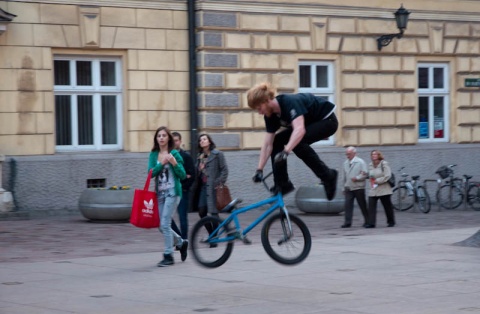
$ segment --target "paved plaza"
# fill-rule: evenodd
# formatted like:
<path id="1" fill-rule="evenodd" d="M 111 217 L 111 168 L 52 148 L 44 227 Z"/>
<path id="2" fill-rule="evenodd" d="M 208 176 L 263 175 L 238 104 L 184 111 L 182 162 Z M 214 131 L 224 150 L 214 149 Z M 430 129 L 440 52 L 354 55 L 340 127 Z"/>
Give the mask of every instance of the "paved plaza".
<path id="1" fill-rule="evenodd" d="M 77 215 L 0 222 L 0 313 L 136 313 L 334 313 L 465 313 L 480 312 L 480 248 L 455 245 L 480 230 L 480 212 L 468 210 L 440 211 L 434 207 L 429 215 L 413 211 L 396 212 L 397 227 L 386 228 L 385 216 L 380 206 L 375 229 L 362 229 L 359 209 L 355 208 L 353 228 L 347 229 L 339 228 L 343 221 L 343 215 L 321 215 L 305 214 L 292 207 L 291 212 L 296 213 L 306 222 L 312 234 L 313 242 L 310 256 L 298 266 L 283 266 L 270 259 L 261 246 L 258 226 L 249 237 L 254 244 L 236 243 L 231 257 L 226 264 L 216 269 L 207 269 L 196 264 L 190 256 L 182 263 L 177 252 L 174 267 L 159 268 L 155 265 L 162 258 L 163 239 L 157 230 L 142 230 L 125 223 L 92 223 Z M 197 220 L 197 213 L 189 213 L 190 226 Z M 246 220 L 251 220 L 259 212 L 253 212 Z"/>

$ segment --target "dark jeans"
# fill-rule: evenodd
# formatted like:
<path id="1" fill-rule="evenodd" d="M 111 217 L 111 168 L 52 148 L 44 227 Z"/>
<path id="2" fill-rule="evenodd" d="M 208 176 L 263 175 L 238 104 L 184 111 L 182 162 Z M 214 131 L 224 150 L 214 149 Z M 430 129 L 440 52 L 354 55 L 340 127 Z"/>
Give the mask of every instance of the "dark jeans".
<path id="1" fill-rule="evenodd" d="M 378 197 L 369 197 L 368 204 L 369 211 L 368 215 L 369 219 L 369 224 L 376 226 L 376 221 L 377 203 L 380 198 L 380 200 L 382 204 L 383 205 L 387 220 L 387 224 L 395 224 L 395 220 L 393 208 L 391 201 L 391 195 L 389 194 L 390 195 L 386 195 Z"/>
<path id="2" fill-rule="evenodd" d="M 172 218 L 172 229 L 184 239 L 188 239 L 188 216 L 189 194 L 189 190 L 183 190 L 182 193 L 182 197 L 179 204 L 177 209 L 178 213 L 181 232 L 180 231 L 174 220 Z"/>
<path id="3" fill-rule="evenodd" d="M 311 144 L 329 137 L 335 133 L 338 127 L 338 121 L 335 115 L 333 114 L 326 119 L 309 124 L 305 126 L 306 133 L 301 141 L 293 150 L 296 156 L 302 160 L 313 172 L 315 175 L 323 181 L 330 179 L 330 173 L 329 169 L 319 157 L 317 153 L 311 148 Z M 271 157 L 272 166 L 274 177 L 274 181 L 277 186 L 281 186 L 288 182 L 289 179 L 286 162 L 275 164 L 274 162 L 274 158 L 276 154 L 283 151 L 284 147 L 288 142 L 293 132 L 292 126 L 276 134 L 274 139 Z"/>
<path id="4" fill-rule="evenodd" d="M 369 223 L 367 205 L 365 193 L 365 189 L 360 189 L 356 190 L 345 190 L 345 224 L 350 224 L 352 223 L 354 204 L 354 200 L 356 199 L 361 211 L 364 218 L 364 223 L 367 224 Z"/>

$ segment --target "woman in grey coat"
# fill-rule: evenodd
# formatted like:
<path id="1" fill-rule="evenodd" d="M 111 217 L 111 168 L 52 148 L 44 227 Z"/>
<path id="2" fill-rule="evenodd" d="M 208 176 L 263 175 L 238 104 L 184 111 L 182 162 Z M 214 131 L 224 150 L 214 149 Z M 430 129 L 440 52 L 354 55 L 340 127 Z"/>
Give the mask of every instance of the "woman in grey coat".
<path id="1" fill-rule="evenodd" d="M 381 152 L 377 150 L 373 150 L 371 153 L 371 159 L 372 161 L 369 165 L 369 170 L 370 186 L 368 203 L 369 215 L 368 213 L 369 223 L 364 228 L 375 228 L 376 222 L 377 202 L 380 200 L 384 208 L 387 220 L 387 227 L 395 227 L 395 217 L 391 201 L 392 189 L 388 181 L 391 175 L 391 169 L 389 165 L 385 160 Z"/>
<path id="2" fill-rule="evenodd" d="M 198 210 L 200 218 L 203 218 L 209 213 L 213 215 L 219 215 L 216 206 L 216 198 L 215 187 L 226 183 L 228 175 L 228 168 L 225 159 L 224 154 L 220 151 L 216 149 L 216 145 L 208 134 L 200 134 L 198 142 L 199 153 L 196 160 L 197 177 L 195 187 L 193 204 L 194 210 Z"/>

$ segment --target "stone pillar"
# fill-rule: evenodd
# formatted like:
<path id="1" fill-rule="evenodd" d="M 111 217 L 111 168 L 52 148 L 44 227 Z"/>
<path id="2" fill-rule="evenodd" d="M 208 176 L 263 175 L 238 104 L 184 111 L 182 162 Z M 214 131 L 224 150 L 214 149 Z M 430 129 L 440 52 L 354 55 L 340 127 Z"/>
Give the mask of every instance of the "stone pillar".
<path id="1" fill-rule="evenodd" d="M 14 210 L 14 206 L 13 197 L 12 193 L 7 191 L 2 188 L 2 164 L 5 160 L 5 156 L 4 155 L 0 155 L 0 212 L 7 212 L 12 211 Z"/>

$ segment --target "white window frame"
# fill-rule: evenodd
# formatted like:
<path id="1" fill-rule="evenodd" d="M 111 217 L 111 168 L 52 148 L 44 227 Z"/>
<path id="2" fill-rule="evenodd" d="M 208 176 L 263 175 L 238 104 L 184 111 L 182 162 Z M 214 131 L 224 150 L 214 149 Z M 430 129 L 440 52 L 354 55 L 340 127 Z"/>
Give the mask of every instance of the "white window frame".
<path id="1" fill-rule="evenodd" d="M 428 130 L 429 138 L 419 138 L 420 134 L 418 129 L 417 135 L 419 143 L 446 142 L 449 142 L 450 134 L 449 132 L 450 128 L 450 109 L 449 64 L 445 63 L 427 63 L 421 62 L 417 64 L 417 92 L 418 96 L 417 101 L 418 106 L 417 109 L 417 117 L 419 114 L 419 105 L 418 99 L 421 97 L 428 97 L 428 110 L 429 114 L 428 121 Z M 433 106 L 434 106 L 434 97 L 443 97 L 444 101 L 443 103 L 444 121 L 444 138 L 434 138 L 434 129 L 435 121 Z M 428 79 L 429 77 L 428 88 L 418 88 L 418 72 L 420 68 L 428 68 L 429 72 Z M 443 88 L 433 88 L 433 79 L 434 81 L 433 72 L 434 68 L 442 68 L 444 73 L 443 80 Z M 417 118 L 418 128 L 420 127 L 420 123 Z"/>
<path id="2" fill-rule="evenodd" d="M 69 61 L 70 71 L 70 85 L 54 85 L 54 97 L 64 95 L 71 96 L 71 127 L 72 145 L 56 145 L 56 152 L 81 151 L 104 151 L 119 150 L 123 149 L 123 115 L 122 74 L 122 67 L 121 58 L 113 57 L 95 57 L 58 55 L 54 57 L 54 61 Z M 78 127 L 77 96 L 86 95 L 92 96 L 93 110 L 93 145 L 78 145 Z M 117 144 L 102 144 L 101 109 L 101 96 L 108 96 L 106 95 L 116 96 L 116 120 Z M 92 63 L 92 86 L 82 86 L 76 85 L 76 70 L 75 63 L 78 61 L 87 61 Z M 100 61 L 115 62 L 115 86 L 101 86 L 100 79 Z"/>
<path id="3" fill-rule="evenodd" d="M 301 93 L 310 93 L 319 96 L 327 98 L 331 102 L 335 104 L 335 83 L 334 66 L 334 62 L 330 61 L 298 61 L 298 76 L 300 71 L 300 66 L 311 66 L 313 70 L 313 68 L 317 66 L 327 66 L 327 74 L 328 86 L 327 88 L 309 87 L 300 87 L 299 85 L 298 92 Z M 327 140 L 321 140 L 313 144 L 315 145 L 322 145 L 322 146 L 335 144 L 335 135 L 333 135 Z M 311 78 L 310 79 L 312 86 L 316 86 L 316 71 L 312 70 L 310 74 Z"/>

